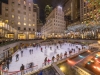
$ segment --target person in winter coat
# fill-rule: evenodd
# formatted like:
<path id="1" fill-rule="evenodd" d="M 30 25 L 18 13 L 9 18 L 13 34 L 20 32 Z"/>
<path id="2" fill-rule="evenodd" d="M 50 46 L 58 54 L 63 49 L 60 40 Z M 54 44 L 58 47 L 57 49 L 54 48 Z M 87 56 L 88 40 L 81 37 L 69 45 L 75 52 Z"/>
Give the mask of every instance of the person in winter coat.
<path id="1" fill-rule="evenodd" d="M 25 74 L 24 73 L 24 68 L 25 70 L 23 63 L 21 67 L 20 66 L 21 75 Z"/>
<path id="2" fill-rule="evenodd" d="M 45 66 L 47 61 L 47 56 L 44 61 Z"/>
<path id="3" fill-rule="evenodd" d="M 53 55 L 52 60 L 53 63 L 55 59 L 55 58 Z"/>

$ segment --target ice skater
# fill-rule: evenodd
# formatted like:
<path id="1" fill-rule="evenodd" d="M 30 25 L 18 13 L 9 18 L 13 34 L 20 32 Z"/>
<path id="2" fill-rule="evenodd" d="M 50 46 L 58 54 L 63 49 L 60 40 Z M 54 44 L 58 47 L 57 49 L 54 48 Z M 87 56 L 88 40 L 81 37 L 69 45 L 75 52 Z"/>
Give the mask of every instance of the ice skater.
<path id="1" fill-rule="evenodd" d="M 67 52 L 65 50 L 64 57 L 65 59 L 67 56 Z"/>
<path id="2" fill-rule="evenodd" d="M 43 52 L 43 48 L 41 46 L 41 52 Z"/>
<path id="3" fill-rule="evenodd" d="M 52 47 L 50 47 L 50 50 L 52 50 Z"/>
<path id="4" fill-rule="evenodd" d="M 29 51 L 29 52 L 31 56 L 31 48 Z"/>
<path id="5" fill-rule="evenodd" d="M 47 56 L 44 60 L 44 64 L 46 67 L 47 58 Z"/>
<path id="6" fill-rule="evenodd" d="M 60 61 L 62 58 L 63 54 L 61 52 L 60 55 Z"/>
<path id="7" fill-rule="evenodd" d="M 55 58 L 53 55 L 52 60 L 53 63 L 55 59 Z"/>
<path id="8" fill-rule="evenodd" d="M 47 61 L 49 66 L 51 60 L 49 58 Z"/>
<path id="9" fill-rule="evenodd" d="M 21 51 L 21 57 L 23 57 L 23 51 Z"/>
<path id="10" fill-rule="evenodd" d="M 16 61 L 20 60 L 19 59 L 19 54 L 17 54 L 16 57 Z"/>
<path id="11" fill-rule="evenodd" d="M 56 56 L 57 62 L 59 59 L 59 54 L 57 54 Z"/>

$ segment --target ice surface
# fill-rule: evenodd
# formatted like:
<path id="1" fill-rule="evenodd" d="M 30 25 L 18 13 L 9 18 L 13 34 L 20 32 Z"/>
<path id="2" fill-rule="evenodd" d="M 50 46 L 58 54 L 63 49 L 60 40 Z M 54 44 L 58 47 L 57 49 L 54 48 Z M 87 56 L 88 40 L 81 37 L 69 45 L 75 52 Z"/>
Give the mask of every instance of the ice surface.
<path id="1" fill-rule="evenodd" d="M 75 49 L 75 53 L 79 52 L 77 51 L 79 50 L 75 47 L 78 46 L 78 48 L 82 49 L 81 45 L 75 45 L 75 44 L 72 46 L 70 46 L 70 43 L 64 43 L 60 48 L 60 46 L 58 43 L 55 47 L 55 45 L 51 45 L 48 47 L 47 45 L 45 49 L 45 46 L 40 46 L 43 48 L 43 52 L 41 52 L 41 48 L 39 47 L 40 48 L 32 47 L 26 49 L 22 49 L 23 51 L 23 57 L 21 57 L 21 52 L 19 49 L 18 52 L 15 53 L 12 59 L 12 61 L 9 66 L 9 71 L 11 72 L 15 71 L 19 71 L 20 69 L 20 67 L 23 63 L 25 66 L 25 68 L 27 64 L 31 62 L 35 63 L 34 64 L 34 65 L 38 65 L 38 69 L 42 67 L 42 65 L 44 62 L 45 57 L 47 56 L 47 59 L 48 57 L 51 61 L 52 56 L 55 56 L 56 58 L 56 54 L 64 53 L 62 54 L 64 54 L 66 50 L 68 55 L 69 55 L 69 50 L 73 49 L 71 48 Z M 16 62 L 16 54 L 19 54 L 19 61 Z M 29 50 L 32 49 L 33 49 L 33 54 L 30 54 Z M 50 46 L 51 48 L 52 46 L 52 50 L 50 50 Z M 58 53 L 55 53 L 55 49 L 56 51 Z M 57 45 L 58 45 L 58 49 L 57 50 Z"/>

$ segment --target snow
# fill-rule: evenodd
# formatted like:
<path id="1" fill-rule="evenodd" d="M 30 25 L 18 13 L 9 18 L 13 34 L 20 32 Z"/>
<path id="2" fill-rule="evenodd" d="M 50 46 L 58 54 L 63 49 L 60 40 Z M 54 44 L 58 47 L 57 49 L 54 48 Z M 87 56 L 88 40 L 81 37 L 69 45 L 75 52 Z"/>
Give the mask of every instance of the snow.
<path id="1" fill-rule="evenodd" d="M 34 65 L 38 65 L 38 70 L 40 67 L 41 69 L 44 62 L 45 57 L 49 58 L 50 59 L 53 57 L 51 56 L 55 56 L 56 58 L 56 54 L 58 54 L 63 53 L 64 54 L 66 50 L 68 55 L 70 54 L 68 54 L 69 52 L 69 50 L 73 49 L 71 48 L 75 49 L 75 53 L 79 52 L 77 51 L 79 50 L 75 47 L 78 46 L 78 48 L 82 49 L 82 46 L 80 45 L 75 44 L 77 45 L 74 44 L 73 46 L 70 46 L 70 43 L 64 43 L 61 47 L 61 49 L 59 44 L 56 45 L 56 46 L 52 45 L 51 45 L 48 47 L 47 45 L 45 50 L 45 46 L 40 46 L 43 48 L 43 52 L 41 52 L 41 48 L 40 47 L 36 48 L 37 47 L 31 47 L 26 49 L 22 49 L 23 51 L 23 57 L 21 57 L 21 52 L 19 49 L 18 52 L 15 53 L 12 59 L 12 61 L 9 66 L 9 71 L 11 72 L 15 71 L 19 71 L 22 64 L 25 65 L 25 68 L 27 64 L 31 62 L 35 63 L 34 64 Z M 19 59 L 16 63 L 16 54 L 19 54 Z M 32 49 L 33 49 L 33 54 L 30 54 L 29 50 Z M 50 50 L 50 47 L 52 47 L 52 50 Z M 56 49 L 57 53 L 55 53 L 54 49 L 55 51 Z M 57 50 L 57 46 L 58 45 L 59 50 L 58 48 Z"/>

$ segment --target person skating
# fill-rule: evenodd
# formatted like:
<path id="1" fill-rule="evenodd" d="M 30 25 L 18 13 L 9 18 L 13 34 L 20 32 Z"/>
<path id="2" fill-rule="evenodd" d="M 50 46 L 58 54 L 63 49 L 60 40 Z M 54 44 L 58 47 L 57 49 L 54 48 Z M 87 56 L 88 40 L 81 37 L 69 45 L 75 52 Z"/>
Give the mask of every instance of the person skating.
<path id="1" fill-rule="evenodd" d="M 23 51 L 21 51 L 21 58 L 23 55 Z"/>
<path id="2" fill-rule="evenodd" d="M 62 59 L 63 54 L 61 52 L 60 55 L 60 59 Z"/>
<path id="3" fill-rule="evenodd" d="M 21 67 L 20 66 L 21 75 L 25 74 L 24 73 L 24 68 L 25 70 L 23 63 Z"/>
<path id="4" fill-rule="evenodd" d="M 49 66 L 51 60 L 49 58 L 47 61 Z"/>
<path id="5" fill-rule="evenodd" d="M 47 60 L 47 56 L 44 61 L 44 65 L 46 65 Z"/>
<path id="6" fill-rule="evenodd" d="M 57 48 L 58 50 L 58 45 Z"/>
<path id="7" fill-rule="evenodd" d="M 19 59 L 19 54 L 17 54 L 16 57 L 16 61 L 20 60 Z"/>
<path id="8" fill-rule="evenodd" d="M 52 60 L 53 63 L 55 59 L 55 58 L 53 55 Z"/>
<path id="9" fill-rule="evenodd" d="M 52 47 L 50 47 L 50 50 L 52 50 Z"/>
<path id="10" fill-rule="evenodd" d="M 43 48 L 41 46 L 41 52 L 43 52 Z"/>
<path id="11" fill-rule="evenodd" d="M 67 56 L 67 52 L 65 51 L 64 56 L 66 59 Z"/>
<path id="12" fill-rule="evenodd" d="M 59 59 L 59 54 L 57 54 L 56 56 L 57 62 Z"/>
<path id="13" fill-rule="evenodd" d="M 8 70 L 9 70 L 9 60 L 6 61 L 6 62 Z"/>
<path id="14" fill-rule="evenodd" d="M 29 52 L 31 56 L 31 48 L 29 51 Z"/>

